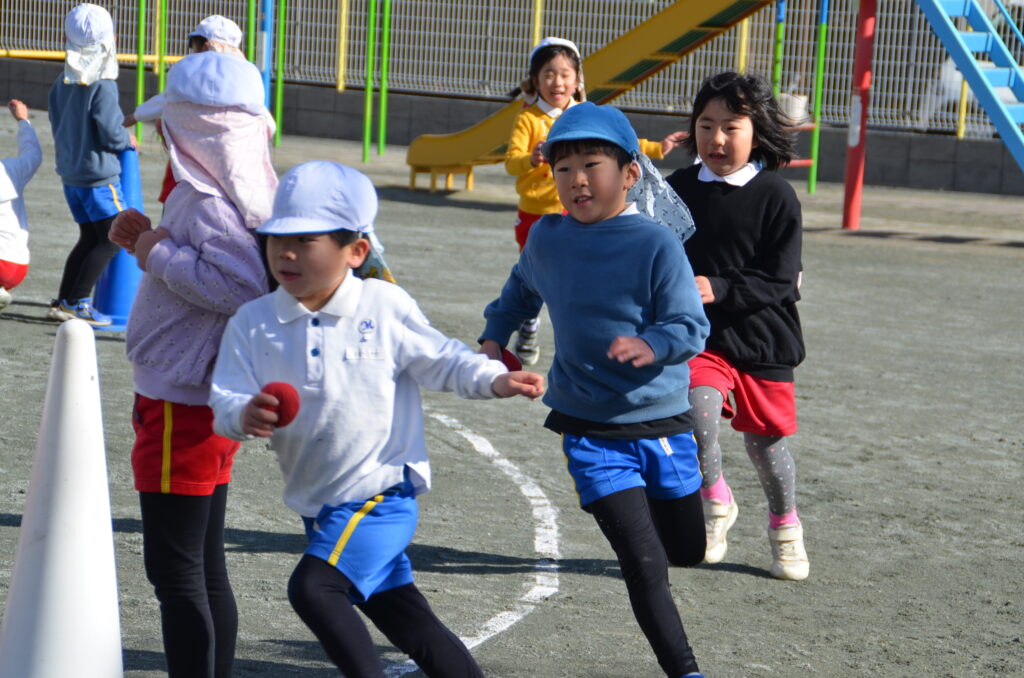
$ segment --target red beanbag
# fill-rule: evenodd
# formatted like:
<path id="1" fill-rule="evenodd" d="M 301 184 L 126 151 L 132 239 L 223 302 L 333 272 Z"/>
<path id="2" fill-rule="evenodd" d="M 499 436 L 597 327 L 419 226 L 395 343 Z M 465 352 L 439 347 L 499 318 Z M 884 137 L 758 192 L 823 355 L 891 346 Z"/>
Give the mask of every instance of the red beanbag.
<path id="1" fill-rule="evenodd" d="M 283 382 L 270 382 L 263 387 L 262 392 L 274 396 L 279 402 L 279 406 L 265 408 L 277 413 L 279 418 L 276 427 L 284 427 L 292 422 L 300 409 L 300 398 L 296 389 L 290 384 Z"/>

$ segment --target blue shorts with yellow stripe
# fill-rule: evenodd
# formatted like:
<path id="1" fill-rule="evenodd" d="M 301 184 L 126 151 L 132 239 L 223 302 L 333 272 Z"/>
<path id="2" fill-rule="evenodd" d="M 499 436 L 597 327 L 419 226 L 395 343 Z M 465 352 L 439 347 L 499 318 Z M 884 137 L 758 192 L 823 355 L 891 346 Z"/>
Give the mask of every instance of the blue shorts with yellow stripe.
<path id="1" fill-rule="evenodd" d="M 123 193 L 120 181 L 91 187 L 79 187 L 63 184 L 65 198 L 76 223 L 82 224 L 100 221 L 116 215 L 127 207 L 123 197 Z"/>
<path id="2" fill-rule="evenodd" d="M 418 518 L 418 507 L 412 482 L 406 481 L 364 501 L 347 502 L 337 506 L 324 506 L 315 518 L 303 517 L 309 544 L 305 553 L 322 559 L 342 572 L 354 584 L 352 603 L 363 602 L 376 593 L 413 583 L 412 567 L 405 551 L 414 534 Z"/>
<path id="3" fill-rule="evenodd" d="M 581 506 L 586 506 L 596 500 L 614 493 L 636 487 L 643 487 L 648 496 L 664 500 L 676 499 L 691 494 L 699 489 L 702 479 L 699 468 L 696 443 L 691 432 L 655 439 L 621 440 L 563 434 L 563 450 L 567 458 L 569 472 L 574 479 Z"/>

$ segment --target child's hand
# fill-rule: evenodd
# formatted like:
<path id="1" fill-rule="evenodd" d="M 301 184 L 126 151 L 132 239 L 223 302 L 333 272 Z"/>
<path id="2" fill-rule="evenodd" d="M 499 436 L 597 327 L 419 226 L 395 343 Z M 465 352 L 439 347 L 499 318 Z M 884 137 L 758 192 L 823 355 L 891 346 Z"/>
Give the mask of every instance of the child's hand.
<path id="1" fill-rule="evenodd" d="M 501 361 L 502 357 L 501 352 L 502 348 L 496 341 L 487 339 L 481 343 L 478 353 L 486 354 L 491 359 Z"/>
<path id="2" fill-rule="evenodd" d="M 522 395 L 534 400 L 544 394 L 544 377 L 536 373 L 524 371 L 517 371 L 502 374 L 496 377 L 492 383 L 492 389 L 497 396 L 505 398 L 517 395 Z"/>
<path id="3" fill-rule="evenodd" d="M 134 114 L 129 114 L 124 116 L 123 123 L 123 127 L 128 128 L 134 126 L 137 122 L 136 118 L 135 118 Z"/>
<path id="4" fill-rule="evenodd" d="M 28 107 L 22 101 L 15 99 L 11 99 L 7 105 L 13 117 L 19 121 L 28 120 Z"/>
<path id="5" fill-rule="evenodd" d="M 631 362 L 632 366 L 637 368 L 652 364 L 655 358 L 653 350 L 648 343 L 638 337 L 630 337 L 620 336 L 613 340 L 607 353 L 608 357 L 621 363 Z"/>
<path id="6" fill-rule="evenodd" d="M 680 130 L 669 134 L 661 142 L 663 156 L 667 156 L 671 151 L 686 140 L 689 136 L 689 132 Z"/>
<path id="7" fill-rule="evenodd" d="M 715 299 L 712 287 L 709 278 L 702 276 L 695 276 L 695 282 L 703 304 L 708 304 L 713 303 Z"/>
<path id="8" fill-rule="evenodd" d="M 531 154 L 531 163 L 535 168 L 546 161 L 541 150 L 545 141 L 541 139 L 535 146 Z"/>
<path id="9" fill-rule="evenodd" d="M 151 220 L 146 216 L 134 208 L 129 208 L 116 215 L 108 234 L 108 238 L 113 242 L 126 250 L 130 253 L 134 253 L 138 237 L 143 233 L 151 229 Z"/>
<path id="10" fill-rule="evenodd" d="M 161 226 L 156 229 L 144 232 L 137 237 L 134 252 L 139 267 L 145 272 L 149 254 L 153 247 L 162 240 L 170 237 L 170 232 Z"/>
<path id="11" fill-rule="evenodd" d="M 260 437 L 269 437 L 273 434 L 279 415 L 270 409 L 279 405 L 278 398 L 262 392 L 255 395 L 246 406 L 242 414 L 242 430 L 245 434 Z"/>
<path id="12" fill-rule="evenodd" d="M 138 148 L 138 142 L 136 136 L 130 132 L 129 136 L 130 140 L 130 146 L 133 150 Z"/>

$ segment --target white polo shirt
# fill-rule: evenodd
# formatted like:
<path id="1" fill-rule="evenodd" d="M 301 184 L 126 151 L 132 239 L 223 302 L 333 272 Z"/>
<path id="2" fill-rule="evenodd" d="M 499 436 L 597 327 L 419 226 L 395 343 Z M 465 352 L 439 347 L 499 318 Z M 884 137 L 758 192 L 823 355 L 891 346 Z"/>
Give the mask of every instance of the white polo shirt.
<path id="1" fill-rule="evenodd" d="M 418 495 L 430 488 L 430 471 L 424 437 L 423 417 L 418 385 L 436 391 L 452 391 L 466 399 L 496 398 L 491 385 L 494 378 L 508 370 L 501 364 L 434 330 L 411 297 L 397 285 L 376 280 L 360 280 L 350 273 L 326 305 L 313 313 L 282 288 L 242 306 L 225 329 L 213 378 L 210 402 L 215 414 L 215 432 L 237 440 L 245 439 L 240 420 L 247 402 L 269 382 L 280 381 L 293 385 L 300 393 L 301 407 L 294 422 L 276 430 L 270 441 L 285 477 L 284 503 L 301 515 L 314 518 L 323 506 L 366 499 L 402 481 L 406 467 Z"/>

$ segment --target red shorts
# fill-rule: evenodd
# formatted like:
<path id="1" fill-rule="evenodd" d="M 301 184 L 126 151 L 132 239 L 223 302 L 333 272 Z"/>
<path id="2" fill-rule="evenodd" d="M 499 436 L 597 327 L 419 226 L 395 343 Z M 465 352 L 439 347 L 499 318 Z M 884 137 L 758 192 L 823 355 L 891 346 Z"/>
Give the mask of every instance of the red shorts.
<path id="1" fill-rule="evenodd" d="M 193 406 L 152 399 L 136 394 L 133 415 L 133 427 L 137 436 L 131 454 L 135 481 L 135 489 L 141 492 L 203 496 L 212 494 L 216 486 L 229 482 L 234 455 L 240 446 L 238 442 L 213 433 L 213 411 L 207 406 Z"/>
<path id="2" fill-rule="evenodd" d="M 8 290 L 12 289 L 21 283 L 27 275 L 28 269 L 28 264 L 19 264 L 6 261 L 0 260 L 0 286 Z"/>
<path id="3" fill-rule="evenodd" d="M 515 223 L 515 237 L 519 247 L 519 251 L 522 252 L 525 246 L 530 229 L 534 223 L 545 215 L 534 214 L 518 210 L 517 215 L 517 219 Z"/>
<path id="4" fill-rule="evenodd" d="M 690 360 L 690 387 L 706 386 L 716 388 L 724 397 L 722 413 L 723 418 L 732 419 L 731 425 L 736 431 L 772 436 L 789 436 L 797 431 L 794 383 L 767 380 L 752 376 L 736 369 L 720 353 L 706 351 Z M 731 391 L 735 405 L 730 404 L 729 396 Z"/>
<path id="5" fill-rule="evenodd" d="M 534 223 L 546 215 L 529 213 L 522 210 L 517 210 L 517 219 L 515 225 L 515 237 L 519 247 L 519 251 L 522 252 L 525 246 L 529 232 Z M 567 210 L 562 210 L 560 214 L 567 214 Z"/>

